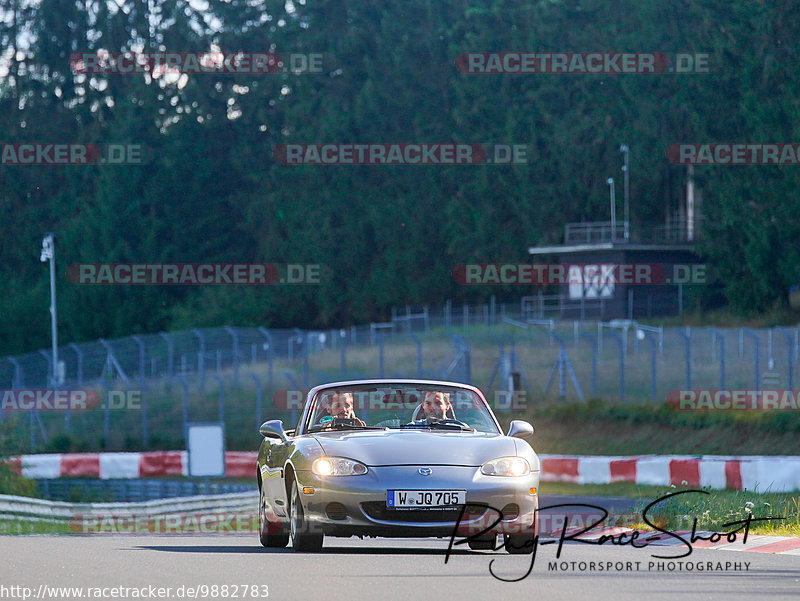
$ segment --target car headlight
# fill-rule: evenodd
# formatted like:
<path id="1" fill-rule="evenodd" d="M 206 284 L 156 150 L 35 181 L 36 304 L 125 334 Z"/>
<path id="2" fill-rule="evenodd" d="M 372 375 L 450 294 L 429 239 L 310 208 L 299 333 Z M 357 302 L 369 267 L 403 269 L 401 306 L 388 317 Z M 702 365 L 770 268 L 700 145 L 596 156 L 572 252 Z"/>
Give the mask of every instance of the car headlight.
<path id="1" fill-rule="evenodd" d="M 334 457 L 321 457 L 314 460 L 311 467 L 312 473 L 318 476 L 341 476 L 362 475 L 367 473 L 368 469 L 364 464 L 350 459 Z"/>
<path id="2" fill-rule="evenodd" d="M 501 476 L 518 477 L 526 475 L 530 473 L 530 467 L 528 463 L 524 458 L 518 457 L 503 457 L 485 462 L 481 467 L 481 473 L 485 475 L 494 476 Z"/>

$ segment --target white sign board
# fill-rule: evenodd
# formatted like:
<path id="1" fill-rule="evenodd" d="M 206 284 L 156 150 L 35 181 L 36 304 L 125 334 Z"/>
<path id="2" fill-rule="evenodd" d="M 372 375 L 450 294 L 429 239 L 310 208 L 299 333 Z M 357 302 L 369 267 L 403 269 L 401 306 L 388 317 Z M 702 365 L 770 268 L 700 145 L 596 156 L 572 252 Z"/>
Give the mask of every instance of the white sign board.
<path id="1" fill-rule="evenodd" d="M 193 477 L 221 477 L 225 475 L 225 458 L 224 427 L 223 423 L 188 423 L 186 433 L 188 460 L 188 476 Z"/>

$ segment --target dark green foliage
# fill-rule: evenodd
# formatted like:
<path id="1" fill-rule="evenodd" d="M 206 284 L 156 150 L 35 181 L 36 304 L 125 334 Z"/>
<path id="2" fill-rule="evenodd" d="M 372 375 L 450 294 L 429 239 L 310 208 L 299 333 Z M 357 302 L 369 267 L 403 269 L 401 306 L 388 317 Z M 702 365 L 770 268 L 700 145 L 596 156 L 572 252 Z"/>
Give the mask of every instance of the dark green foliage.
<path id="1" fill-rule="evenodd" d="M 127 13 L 106 2 L 44 0 L 30 9 L 10 0 L 18 18 L 0 25 L 0 54 L 5 57 L 18 38 L 36 40 L 0 81 L 1 142 L 106 142 L 140 144 L 146 149 L 144 165 L 65 167 L 0 166 L 0 282 L 0 356 L 49 345 L 47 268 L 38 261 L 42 233 L 57 231 L 60 336 L 63 342 L 210 325 L 335 326 L 386 318 L 391 305 L 441 302 L 447 298 L 478 300 L 494 293 L 518 296 L 521 291 L 458 287 L 449 274 L 458 262 L 526 261 L 529 244 L 560 241 L 564 222 L 607 219 L 607 176 L 621 180 L 619 143 L 631 146 L 631 212 L 634 223 L 659 224 L 680 205 L 687 171 L 665 160 L 666 147 L 675 142 L 797 142 L 798 50 L 800 24 L 795 7 L 741 1 L 692 3 L 678 0 L 605 3 L 492 1 L 469 5 L 456 0 L 392 2 L 317 0 L 266 3 L 211 0 L 205 16 L 184 0 L 149 3 L 126 3 Z M 799 167 L 698 167 L 707 234 L 702 248 L 724 277 L 726 300 L 741 313 L 761 312 L 784 303 L 788 286 L 800 280 Z M 222 49 L 323 54 L 323 75 L 191 75 L 183 87 L 129 74 L 83 79 L 69 72 L 71 52 L 136 49 L 193 52 L 216 45 Z M 203 262 L 326 263 L 333 276 L 320 286 L 226 287 L 77 286 L 64 278 L 67 265 L 80 262 Z M 286 142 L 451 142 L 528 144 L 528 166 L 284 166 L 273 161 L 272 147 Z M 557 51 L 708 52 L 710 74 L 468 76 L 455 69 L 455 57 L 464 51 Z"/>

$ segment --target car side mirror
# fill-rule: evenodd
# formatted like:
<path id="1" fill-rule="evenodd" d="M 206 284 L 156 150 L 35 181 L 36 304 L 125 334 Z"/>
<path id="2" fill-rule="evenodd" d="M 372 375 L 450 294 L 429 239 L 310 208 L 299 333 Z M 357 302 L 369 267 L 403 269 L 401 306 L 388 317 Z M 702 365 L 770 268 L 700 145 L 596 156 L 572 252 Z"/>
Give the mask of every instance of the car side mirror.
<path id="1" fill-rule="evenodd" d="M 287 434 L 283 427 L 283 424 L 281 420 L 270 420 L 263 423 L 260 427 L 259 431 L 262 436 L 266 438 L 277 438 L 284 442 L 286 442 L 288 438 Z"/>
<path id="2" fill-rule="evenodd" d="M 534 432 L 534 428 L 529 422 L 522 420 L 512 420 L 509 429 L 507 436 L 512 437 L 524 438 L 531 436 Z"/>

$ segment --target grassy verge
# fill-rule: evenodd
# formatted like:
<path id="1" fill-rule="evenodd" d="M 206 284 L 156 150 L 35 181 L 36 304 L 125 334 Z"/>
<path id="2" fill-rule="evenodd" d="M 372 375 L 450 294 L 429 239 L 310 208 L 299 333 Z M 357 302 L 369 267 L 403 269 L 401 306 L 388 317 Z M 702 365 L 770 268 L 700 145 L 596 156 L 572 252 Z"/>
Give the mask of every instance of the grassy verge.
<path id="1" fill-rule="evenodd" d="M 699 412 L 677 411 L 665 405 L 623 405 L 596 400 L 585 403 L 543 404 L 522 414 L 499 416 L 507 423 L 512 419 L 526 419 L 531 421 L 535 428 L 533 444 L 537 452 L 547 454 L 629 455 L 642 454 L 681 454 L 768 455 L 800 455 L 800 413 L 787 411 L 765 412 Z"/>
<path id="2" fill-rule="evenodd" d="M 800 537 L 800 493 L 780 493 L 749 491 L 731 491 L 703 489 L 710 494 L 686 493 L 676 495 L 659 503 L 648 511 L 648 515 L 658 515 L 658 524 L 672 531 L 692 529 L 693 519 L 697 518 L 697 531 L 729 532 L 740 526 L 725 526 L 725 524 L 746 519 L 749 514 L 754 518 L 781 518 L 777 520 L 751 523 L 750 533 L 775 536 L 789 536 Z M 606 485 L 580 485 L 568 483 L 543 483 L 540 490 L 542 495 L 555 494 L 586 496 L 626 497 L 636 499 L 632 513 L 639 515 L 653 501 L 668 494 L 689 490 L 689 487 L 671 487 L 642 486 L 631 483 L 617 483 Z M 631 524 L 631 527 L 643 530 L 650 528 L 643 522 Z"/>

